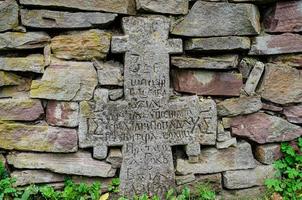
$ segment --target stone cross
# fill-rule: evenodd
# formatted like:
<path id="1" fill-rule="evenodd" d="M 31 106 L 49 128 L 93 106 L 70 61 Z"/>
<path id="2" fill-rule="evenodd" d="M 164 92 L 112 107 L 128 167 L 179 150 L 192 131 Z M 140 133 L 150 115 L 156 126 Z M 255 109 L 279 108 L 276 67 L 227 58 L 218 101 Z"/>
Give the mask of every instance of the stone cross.
<path id="1" fill-rule="evenodd" d="M 112 53 L 125 53 L 124 78 L 124 88 L 125 100 L 115 101 L 108 101 L 106 92 L 92 102 L 82 102 L 79 132 L 80 144 L 81 148 L 94 147 L 94 157 L 101 159 L 106 159 L 108 147 L 122 146 L 123 159 L 120 172 L 121 186 L 121 192 L 127 196 L 144 193 L 162 195 L 169 189 L 175 185 L 175 176 L 171 146 L 186 145 L 186 152 L 188 156 L 197 156 L 200 152 L 201 139 L 204 134 L 215 135 L 216 109 L 213 100 L 201 100 L 196 96 L 173 98 L 170 94 L 169 61 L 169 53 L 182 53 L 182 41 L 178 39 L 168 39 L 170 24 L 169 19 L 161 16 L 151 16 L 147 17 L 123 17 L 123 28 L 126 36 L 115 36 L 112 40 Z"/>

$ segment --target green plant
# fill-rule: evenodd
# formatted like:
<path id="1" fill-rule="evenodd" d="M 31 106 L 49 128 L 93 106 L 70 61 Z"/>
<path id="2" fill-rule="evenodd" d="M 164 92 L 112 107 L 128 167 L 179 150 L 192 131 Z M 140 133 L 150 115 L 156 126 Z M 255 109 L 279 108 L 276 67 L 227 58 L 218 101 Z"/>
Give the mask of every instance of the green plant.
<path id="1" fill-rule="evenodd" d="M 205 184 L 201 184 L 197 186 L 198 195 L 198 199 L 201 200 L 215 200 L 216 197 L 216 193 L 215 192 L 209 183 L 203 183 Z"/>
<path id="2" fill-rule="evenodd" d="M 114 178 L 111 182 L 108 187 L 108 191 L 111 193 L 117 193 L 119 192 L 120 180 L 119 178 Z"/>
<path id="3" fill-rule="evenodd" d="M 292 146 L 287 143 L 281 143 L 281 151 L 284 155 L 282 159 L 278 160 L 274 163 L 274 167 L 277 171 L 276 178 L 265 180 L 265 184 L 268 188 L 273 190 L 273 191 L 278 193 L 286 200 L 302 200 L 302 155 L 298 153 L 298 149 L 295 150 Z M 302 138 L 298 138 L 298 146 L 301 152 L 302 150 Z"/>
<path id="4" fill-rule="evenodd" d="M 15 179 L 9 178 L 7 170 L 6 170 L 4 165 L 1 161 L 0 164 L 0 200 L 2 200 L 8 197 L 9 196 L 16 197 L 17 195 L 17 191 L 13 186 L 14 182 L 15 184 Z"/>

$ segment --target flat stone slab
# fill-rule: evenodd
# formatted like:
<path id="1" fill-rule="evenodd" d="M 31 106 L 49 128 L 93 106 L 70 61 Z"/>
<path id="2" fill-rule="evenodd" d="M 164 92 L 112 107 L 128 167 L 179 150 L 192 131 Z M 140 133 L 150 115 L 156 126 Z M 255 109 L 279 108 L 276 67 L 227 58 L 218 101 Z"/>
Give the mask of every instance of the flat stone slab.
<path id="1" fill-rule="evenodd" d="M 84 0 L 86 1 L 78 0 L 59 0 L 61 1 L 53 0 L 20 0 L 20 4 L 23 5 L 29 6 L 50 7 L 64 8 L 80 10 L 89 11 L 101 11 L 117 13 L 124 14 L 135 14 L 135 1 L 133 0 L 114 0 L 116 1 L 108 0 L 101 0 L 103 1 L 95 0 Z"/>
<path id="2" fill-rule="evenodd" d="M 172 30 L 172 34 L 179 35 L 194 37 L 228 36 L 254 35 L 258 35 L 260 32 L 259 12 L 256 6 L 252 4 L 235 4 L 223 2 L 219 3 L 206 2 L 202 1 L 196 1 L 196 2 L 191 9 L 188 15 L 175 24 Z"/>
<path id="3" fill-rule="evenodd" d="M 20 32 L 6 32 L 4 33 L 0 33 L 0 50 L 6 50 L 27 49 L 31 49 L 42 48 L 47 45 L 46 44 L 50 42 L 50 38 L 46 33 L 42 32 L 28 32 L 24 33 Z"/>
<path id="4" fill-rule="evenodd" d="M 37 73 L 43 73 L 44 71 L 45 64 L 44 61 L 44 56 L 40 54 L 34 54 L 24 57 L 0 57 L 0 70 L 11 71 L 34 72 Z"/>
<path id="5" fill-rule="evenodd" d="M 176 169 L 177 173 L 184 175 L 192 173 L 195 174 L 205 174 L 214 173 L 232 170 L 244 169 L 255 168 L 256 164 L 252 152 L 251 145 L 246 142 L 239 142 L 236 148 L 233 147 L 228 149 L 218 150 L 216 148 L 210 147 L 203 149 L 200 154 L 198 163 L 189 163 L 188 160 L 177 159 L 177 165 Z"/>
<path id="6" fill-rule="evenodd" d="M 87 12 L 65 12 L 61 11 L 41 10 L 33 10 L 21 9 L 20 13 L 21 17 L 22 25 L 27 27 L 40 28 L 58 28 L 63 29 L 80 28 L 103 27 L 113 22 L 117 16 L 117 14 L 94 12 L 85 13 Z"/>
<path id="7" fill-rule="evenodd" d="M 172 81 L 174 89 L 179 92 L 184 92 L 192 94 L 202 95 L 217 96 L 239 96 L 241 89 L 243 85 L 243 82 L 241 74 L 237 73 L 221 72 L 193 70 L 194 69 L 176 69 L 178 70 L 173 70 L 172 75 Z"/>
<path id="8" fill-rule="evenodd" d="M 249 50 L 251 46 L 251 43 L 250 38 L 246 37 L 229 36 L 227 37 L 220 37 L 200 38 L 195 38 L 189 39 L 185 41 L 185 45 L 184 47 L 186 51 L 199 52 L 208 52 L 206 53 L 213 51 L 213 52 L 220 51 L 238 51 Z"/>
<path id="9" fill-rule="evenodd" d="M 0 147 L 4 149 L 13 150 L 35 151 L 44 152 L 73 152 L 77 151 L 78 147 L 78 138 L 77 131 L 73 129 L 69 129 L 49 126 L 44 124 L 32 125 L 28 125 L 20 123 L 10 122 L 5 122 L 1 121 L 0 124 L 0 141 L 1 139 Z"/>
<path id="10" fill-rule="evenodd" d="M 251 49 L 249 53 L 251 55 L 273 55 L 278 54 L 293 53 L 302 52 L 302 36 L 298 34 L 288 33 L 283 33 L 285 34 L 277 35 L 268 35 L 260 36 L 256 37 L 252 45 Z"/>
<path id="11" fill-rule="evenodd" d="M 280 145 L 278 144 L 265 144 L 263 145 L 258 145 L 255 149 L 255 158 L 260 162 L 264 164 L 273 164 L 274 162 L 282 157 L 282 154 L 280 149 Z"/>
<path id="12" fill-rule="evenodd" d="M 253 169 L 231 171 L 223 172 L 223 185 L 228 189 L 236 189 L 249 188 L 255 186 L 263 186 L 266 179 L 274 178 L 275 172 L 274 167 L 271 165 L 260 165 Z"/>
<path id="13" fill-rule="evenodd" d="M 16 74 L 4 71 L 0 71 L 0 87 L 3 86 L 14 86 L 19 85 L 23 83 L 23 80 L 21 76 L 16 75 Z"/>
<path id="14" fill-rule="evenodd" d="M 18 20 L 18 12 L 19 10 L 17 2 L 14 0 L 5 0 L 0 2 L 0 32 L 1 32 L 13 29 L 17 27 L 19 23 Z"/>
<path id="15" fill-rule="evenodd" d="M 43 114 L 44 114 L 44 109 L 40 101 L 41 100 L 37 100 L 24 98 L 18 99 L 0 99 L 0 120 L 4 121 L 6 120 L 11 121 L 9 120 L 16 121 L 33 121 L 37 119 Z"/>
<path id="16" fill-rule="evenodd" d="M 103 161 L 94 160 L 89 152 L 84 152 L 80 151 L 76 153 L 66 154 L 29 153 L 12 153 L 7 156 L 8 163 L 12 165 L 18 169 L 24 168 L 29 169 L 46 169 L 55 172 L 65 174 L 69 174 L 85 176 L 94 177 L 112 177 L 116 174 L 116 169 L 113 169 L 111 165 Z"/>
<path id="17" fill-rule="evenodd" d="M 269 101 L 279 104 L 299 103 L 302 102 L 302 84 L 301 71 L 297 70 L 297 69 L 280 65 L 266 64 L 265 68 L 265 72 L 263 78 L 263 80 L 258 91 L 262 98 Z"/>
<path id="18" fill-rule="evenodd" d="M 76 32 L 66 35 L 60 35 L 55 37 L 51 39 L 51 50 L 55 57 L 68 60 L 74 59 L 77 60 L 83 60 L 102 59 L 106 58 L 108 52 L 109 52 L 111 37 L 111 33 L 100 31 L 101 30 L 92 29 L 92 30 L 81 32 L 76 33 Z"/>
<path id="19" fill-rule="evenodd" d="M 269 58 L 269 62 L 271 63 L 285 65 L 290 67 L 301 68 L 302 68 L 302 54 L 284 54 L 286 55 L 282 55 L 270 56 Z"/>
<path id="20" fill-rule="evenodd" d="M 302 127 L 292 124 L 285 120 L 281 118 L 263 113 L 255 113 L 250 115 L 234 117 L 231 121 L 231 125 L 232 135 L 246 138 L 259 144 L 269 143 L 276 142 L 281 142 L 294 140 L 302 135 Z"/>
<path id="21" fill-rule="evenodd" d="M 290 106 L 286 107 L 283 109 L 283 113 L 286 117 L 289 122 L 300 124 L 302 123 L 302 105 L 293 105 L 295 106 Z"/>
<path id="22" fill-rule="evenodd" d="M 189 0 L 144 0 L 136 0 L 136 6 L 138 10 L 143 10 L 149 12 L 163 13 L 170 14 L 187 14 L 189 9 Z"/>
<path id="23" fill-rule="evenodd" d="M 36 98 L 58 100 L 74 101 L 89 100 L 92 98 L 94 90 L 98 82 L 96 70 L 91 62 L 85 62 L 63 61 L 52 58 L 51 64 L 46 69 L 41 80 L 35 80 L 32 82 L 30 94 L 31 98 Z"/>
<path id="24" fill-rule="evenodd" d="M 265 31 L 270 33 L 291 32 L 301 32 L 302 30 L 302 2 L 300 1 L 279 1 L 281 2 L 276 2 L 276 4 L 265 14 L 263 23 L 265 28 Z"/>
<path id="25" fill-rule="evenodd" d="M 171 59 L 171 64 L 179 68 L 184 69 L 188 68 L 188 69 L 192 68 L 205 69 L 233 69 L 237 67 L 239 60 L 239 59 L 238 55 L 222 55 L 224 56 L 219 56 L 203 57 L 197 58 L 181 56 L 173 56 Z"/>

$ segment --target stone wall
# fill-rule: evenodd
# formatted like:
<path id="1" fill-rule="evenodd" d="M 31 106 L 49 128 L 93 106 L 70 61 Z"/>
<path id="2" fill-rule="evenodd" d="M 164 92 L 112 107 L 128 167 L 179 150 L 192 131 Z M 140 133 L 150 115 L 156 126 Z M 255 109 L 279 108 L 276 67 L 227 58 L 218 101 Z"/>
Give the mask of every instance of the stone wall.
<path id="1" fill-rule="evenodd" d="M 38 184 L 47 183 L 60 187 L 67 175 L 77 182 L 91 182 L 97 180 L 103 182 L 104 190 L 113 177 L 119 177 L 121 165 L 127 165 L 123 161 L 124 149 L 123 144 L 106 141 L 106 145 L 83 138 L 90 134 L 103 133 L 107 127 L 101 125 L 113 122 L 105 118 L 113 113 L 124 113 L 123 101 L 130 105 L 133 99 L 128 97 L 129 74 L 125 67 L 140 67 L 133 57 L 126 65 L 123 53 L 137 50 L 142 63 L 152 63 L 149 67 L 165 66 L 168 77 L 165 79 L 168 85 L 170 75 L 170 89 L 159 94 L 160 98 L 179 99 L 193 97 L 188 103 L 194 107 L 189 109 L 190 113 L 209 107 L 210 118 L 200 125 L 202 130 L 195 139 L 170 142 L 173 147 L 173 163 L 175 171 L 172 176 L 178 188 L 186 184 L 192 186 L 204 181 L 210 181 L 219 193 L 227 198 L 233 195 L 257 195 L 262 191 L 263 179 L 271 177 L 274 172 L 271 164 L 280 157 L 280 143 L 284 141 L 292 141 L 302 135 L 302 81 L 300 69 L 302 65 L 302 18 L 302 1 L 246 0 L 231 0 L 227 2 L 216 0 L 112 0 L 0 0 L 0 160 L 4 160 L 11 171 L 12 176 L 17 178 L 17 185 L 22 186 L 34 183 Z M 170 49 L 166 51 L 156 44 L 165 42 L 161 37 L 166 40 L 165 31 L 169 32 Z M 185 109 L 186 105 L 175 100 L 170 109 Z M 157 80 L 152 76 L 148 83 L 135 83 L 151 86 Z M 145 44 L 148 39 L 151 50 L 145 47 L 143 52 L 138 52 Z M 190 128 L 180 124 L 182 131 L 186 132 Z M 201 106 L 197 106 L 195 96 L 198 95 Z M 167 53 L 171 54 L 170 61 L 164 58 Z M 136 120 L 122 119 L 129 124 Z M 129 43 L 132 36 L 139 39 Z M 151 106 L 138 105 L 140 109 Z M 204 114 L 197 118 L 207 119 Z M 125 179 L 122 169 L 121 181 Z M 105 103 L 112 106 L 104 107 Z M 132 131 L 124 133 L 131 135 Z"/>

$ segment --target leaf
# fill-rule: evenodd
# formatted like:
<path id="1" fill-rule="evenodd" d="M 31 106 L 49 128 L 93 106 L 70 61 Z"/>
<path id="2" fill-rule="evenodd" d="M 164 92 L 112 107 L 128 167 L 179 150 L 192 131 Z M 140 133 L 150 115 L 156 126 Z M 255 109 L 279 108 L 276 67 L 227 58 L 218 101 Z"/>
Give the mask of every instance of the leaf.
<path id="1" fill-rule="evenodd" d="M 108 200 L 109 198 L 109 193 L 105 193 L 105 194 L 101 196 L 99 200 Z"/>

